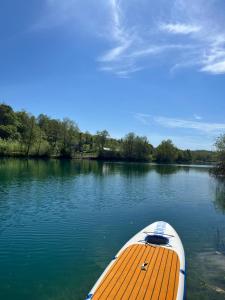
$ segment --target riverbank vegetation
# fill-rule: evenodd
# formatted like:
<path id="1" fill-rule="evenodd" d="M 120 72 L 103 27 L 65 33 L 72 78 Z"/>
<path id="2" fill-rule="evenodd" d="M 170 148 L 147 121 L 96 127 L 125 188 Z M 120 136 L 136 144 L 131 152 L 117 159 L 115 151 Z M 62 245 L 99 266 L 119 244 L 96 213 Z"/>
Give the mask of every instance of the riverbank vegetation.
<path id="1" fill-rule="evenodd" d="M 62 120 L 50 118 L 49 116 L 42 114 L 36 117 L 24 111 L 15 111 L 8 105 L 4 104 L 0 104 L 0 156 L 21 157 L 39 157 L 70 158 L 82 158 L 112 160 L 137 161 L 151 161 L 161 163 L 203 163 L 212 162 L 216 159 L 213 152 L 204 150 L 200 151 L 182 150 L 177 148 L 171 140 L 164 140 L 158 147 L 154 148 L 145 136 L 139 136 L 133 133 L 129 133 L 123 138 L 119 139 L 111 138 L 107 130 L 99 131 L 94 134 L 87 132 L 82 132 L 74 121 L 67 118 Z"/>
<path id="2" fill-rule="evenodd" d="M 216 149 L 216 157 L 215 155 L 216 160 L 216 164 L 214 168 L 212 170 L 212 174 L 216 176 L 225 176 L 225 134 L 224 134 L 217 138 L 215 145 Z"/>

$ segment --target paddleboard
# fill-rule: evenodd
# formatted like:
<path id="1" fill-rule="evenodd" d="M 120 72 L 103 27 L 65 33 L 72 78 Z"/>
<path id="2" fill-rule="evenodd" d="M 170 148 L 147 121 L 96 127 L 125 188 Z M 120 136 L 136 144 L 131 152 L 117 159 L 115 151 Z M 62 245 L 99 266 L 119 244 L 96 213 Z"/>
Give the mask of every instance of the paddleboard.
<path id="1" fill-rule="evenodd" d="M 182 243 L 176 231 L 172 226 L 165 222 L 159 221 L 148 226 L 139 232 L 126 243 L 113 259 L 98 280 L 88 295 L 86 300 L 135 300 L 183 300 L 185 295 L 185 257 Z"/>

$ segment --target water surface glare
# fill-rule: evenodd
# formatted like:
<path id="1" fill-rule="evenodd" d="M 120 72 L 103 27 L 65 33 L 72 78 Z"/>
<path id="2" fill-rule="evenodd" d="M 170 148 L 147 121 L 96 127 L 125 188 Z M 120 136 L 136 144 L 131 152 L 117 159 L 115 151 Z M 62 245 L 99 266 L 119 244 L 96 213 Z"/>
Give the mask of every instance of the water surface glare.
<path id="1" fill-rule="evenodd" d="M 160 166 L 148 164 L 106 163 L 91 161 L 73 161 L 0 159 L 0 299 L 9 300 L 80 300 L 85 298 L 91 288 L 111 259 L 127 240 L 144 227 L 157 220 L 165 220 L 175 227 L 183 242 L 186 254 L 188 271 L 187 276 L 187 284 L 188 300 L 225 299 L 225 284 L 224 280 L 225 264 L 225 183 L 210 177 L 208 167 L 198 166 Z"/>

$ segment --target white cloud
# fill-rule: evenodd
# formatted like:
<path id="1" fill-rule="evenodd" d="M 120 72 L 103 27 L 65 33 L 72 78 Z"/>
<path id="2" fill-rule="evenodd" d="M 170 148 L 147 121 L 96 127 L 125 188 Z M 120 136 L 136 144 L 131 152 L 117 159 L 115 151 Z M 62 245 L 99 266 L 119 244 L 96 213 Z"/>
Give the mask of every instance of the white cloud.
<path id="1" fill-rule="evenodd" d="M 112 49 L 99 58 L 99 61 L 104 62 L 111 62 L 116 60 L 122 55 L 125 50 L 129 47 L 130 43 L 128 40 L 127 42 L 119 46 Z"/>
<path id="2" fill-rule="evenodd" d="M 202 120 L 202 117 L 200 115 L 196 114 L 193 115 L 196 120 Z"/>
<path id="3" fill-rule="evenodd" d="M 134 117 L 142 123 L 146 125 L 151 125 L 152 123 L 156 123 L 164 127 L 169 128 L 176 128 L 191 129 L 199 131 L 204 133 L 208 133 L 217 134 L 225 131 L 225 123 L 215 123 L 205 122 L 199 121 L 203 118 L 200 116 L 195 114 L 193 115 L 196 120 L 197 121 L 183 119 L 179 118 L 172 118 L 161 116 L 153 116 L 149 114 L 141 113 L 136 113 L 135 112 Z"/>
<path id="4" fill-rule="evenodd" d="M 123 53 L 128 49 L 132 42 L 132 38 L 129 34 L 125 28 L 122 23 L 122 12 L 118 0 L 109 0 L 109 4 L 111 13 L 111 35 L 113 39 L 118 45 L 117 45 L 102 56 L 99 59 L 99 61 L 104 62 L 111 62 L 116 60 L 120 58 Z"/>
<path id="5" fill-rule="evenodd" d="M 172 64 L 169 68 L 175 71 L 179 68 L 189 67 L 194 67 L 203 72 L 214 74 L 225 74 L 225 19 L 220 20 L 217 16 L 220 12 L 214 8 L 214 1 L 209 0 L 208 4 L 204 4 L 202 0 L 192 0 L 188 1 L 182 0 L 174 0 L 166 5 L 163 1 L 159 0 L 155 12 L 153 7 L 157 5 L 155 1 L 151 3 L 139 0 L 140 7 L 144 8 L 141 12 L 144 16 L 151 5 L 152 14 L 145 21 L 149 22 L 149 30 L 147 30 L 146 24 L 138 24 L 132 21 L 131 15 L 135 21 L 136 14 L 139 12 L 133 11 L 130 14 L 128 6 L 124 5 L 125 1 L 109 0 L 111 7 L 111 13 L 114 21 L 111 30 L 112 39 L 118 44 L 101 57 L 101 62 L 106 64 L 109 63 L 112 68 L 112 72 L 118 75 L 118 69 L 129 72 L 130 66 L 133 65 L 133 69 L 138 70 L 151 66 L 158 63 L 167 65 Z M 145 64 L 148 58 L 149 63 Z M 158 12 L 158 16 L 153 14 Z"/>
<path id="6" fill-rule="evenodd" d="M 193 115 L 198 118 L 198 121 L 195 121 L 178 118 L 170 118 L 162 116 L 153 116 L 149 114 L 143 113 L 134 113 L 134 117 L 145 126 L 149 126 L 152 130 L 150 134 L 149 139 L 156 145 L 160 143 L 164 139 L 172 139 L 175 144 L 181 148 L 198 149 L 212 149 L 216 137 L 221 133 L 225 132 L 225 123 L 216 123 L 204 122 L 200 121 L 201 116 Z M 171 128 L 174 129 L 179 129 L 176 131 L 167 131 Z M 167 129 L 165 132 L 163 128 Z"/>
<path id="7" fill-rule="evenodd" d="M 177 23 L 172 23 L 164 24 L 166 23 L 162 24 L 161 23 L 160 28 L 161 30 L 166 31 L 170 33 L 177 34 L 189 34 L 193 33 L 198 32 L 201 30 L 201 27 L 196 25 L 189 24 Z"/>
<path id="8" fill-rule="evenodd" d="M 225 72 L 225 60 L 223 61 L 222 61 L 215 63 L 209 64 L 205 66 L 200 70 L 206 72 L 208 72 L 209 73 L 218 75 L 219 74 L 224 74 Z"/>
<path id="9" fill-rule="evenodd" d="M 111 7 L 112 23 L 112 32 L 115 39 L 116 40 L 122 43 L 126 42 L 126 38 L 127 34 L 122 25 L 122 20 L 121 22 L 122 16 L 122 12 L 119 5 L 119 1 L 117 0 L 109 0 L 109 3 Z"/>
<path id="10" fill-rule="evenodd" d="M 206 72 L 214 75 L 223 74 L 225 73 L 225 31 L 224 34 L 219 34 L 221 33 L 216 34 L 213 37 L 209 36 L 210 42 L 210 48 L 206 49 L 204 54 L 202 58 L 202 66 L 201 70 L 202 72 Z"/>
<path id="11" fill-rule="evenodd" d="M 134 117 L 142 123 L 146 125 L 150 124 L 149 123 L 149 121 L 151 117 L 151 115 L 142 113 L 136 113 L 135 112 Z"/>
<path id="12" fill-rule="evenodd" d="M 181 50 L 190 49 L 194 47 L 192 45 L 172 44 L 163 44 L 165 45 L 157 46 L 152 46 L 145 49 L 138 50 L 130 53 L 130 55 L 127 55 L 127 57 L 138 58 L 142 57 L 155 55 L 171 50 Z"/>
<path id="13" fill-rule="evenodd" d="M 99 70 L 110 72 L 120 77 L 126 77 L 135 72 L 148 68 L 156 68 L 160 65 L 174 72 L 179 68 L 194 68 L 199 71 L 208 73 L 214 75 L 225 74 L 225 16 L 222 12 L 224 7 L 223 0 L 218 0 L 216 4 L 214 0 L 173 0 L 169 1 L 161 0 L 154 0 L 150 1 L 142 0 L 133 0 L 129 1 L 121 0 L 88 0 L 84 1 L 80 0 L 46 0 L 45 13 L 35 27 L 39 29 L 51 28 L 56 26 L 68 24 L 68 30 L 77 29 L 77 31 L 86 30 L 91 34 L 96 36 L 97 40 L 103 39 L 105 48 L 96 60 L 99 65 Z"/>
<path id="14" fill-rule="evenodd" d="M 160 116 L 158 117 L 154 117 L 154 121 L 159 124 L 165 127 L 170 128 L 179 128 L 196 130 L 205 133 L 218 134 L 225 131 L 225 123 L 211 123 L 196 121 L 184 120 L 186 119 L 169 118 Z"/>

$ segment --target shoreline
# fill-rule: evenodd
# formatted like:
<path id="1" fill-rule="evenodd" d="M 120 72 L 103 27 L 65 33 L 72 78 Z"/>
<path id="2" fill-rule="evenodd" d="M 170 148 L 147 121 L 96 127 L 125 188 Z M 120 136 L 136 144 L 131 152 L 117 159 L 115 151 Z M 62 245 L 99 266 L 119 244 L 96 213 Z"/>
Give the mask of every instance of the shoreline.
<path id="1" fill-rule="evenodd" d="M 57 155 L 49 156 L 44 156 L 30 155 L 28 156 L 20 154 L 16 154 L 12 155 L 8 154 L 9 155 L 0 155 L 0 160 L 5 159 L 11 159 L 32 160 L 41 160 L 45 161 L 50 160 L 57 160 L 61 161 L 66 160 L 71 160 L 77 161 L 81 160 L 105 162 L 135 163 L 146 163 L 154 165 L 170 165 L 187 166 L 200 165 L 212 167 L 216 164 L 216 162 L 208 161 L 195 161 L 187 162 L 183 161 L 179 162 L 172 162 L 168 163 L 158 162 L 154 160 L 132 160 L 120 158 L 108 158 L 100 157 L 96 154 L 90 155 L 81 154 L 73 156 L 74 157 L 60 156 L 55 156 Z"/>

